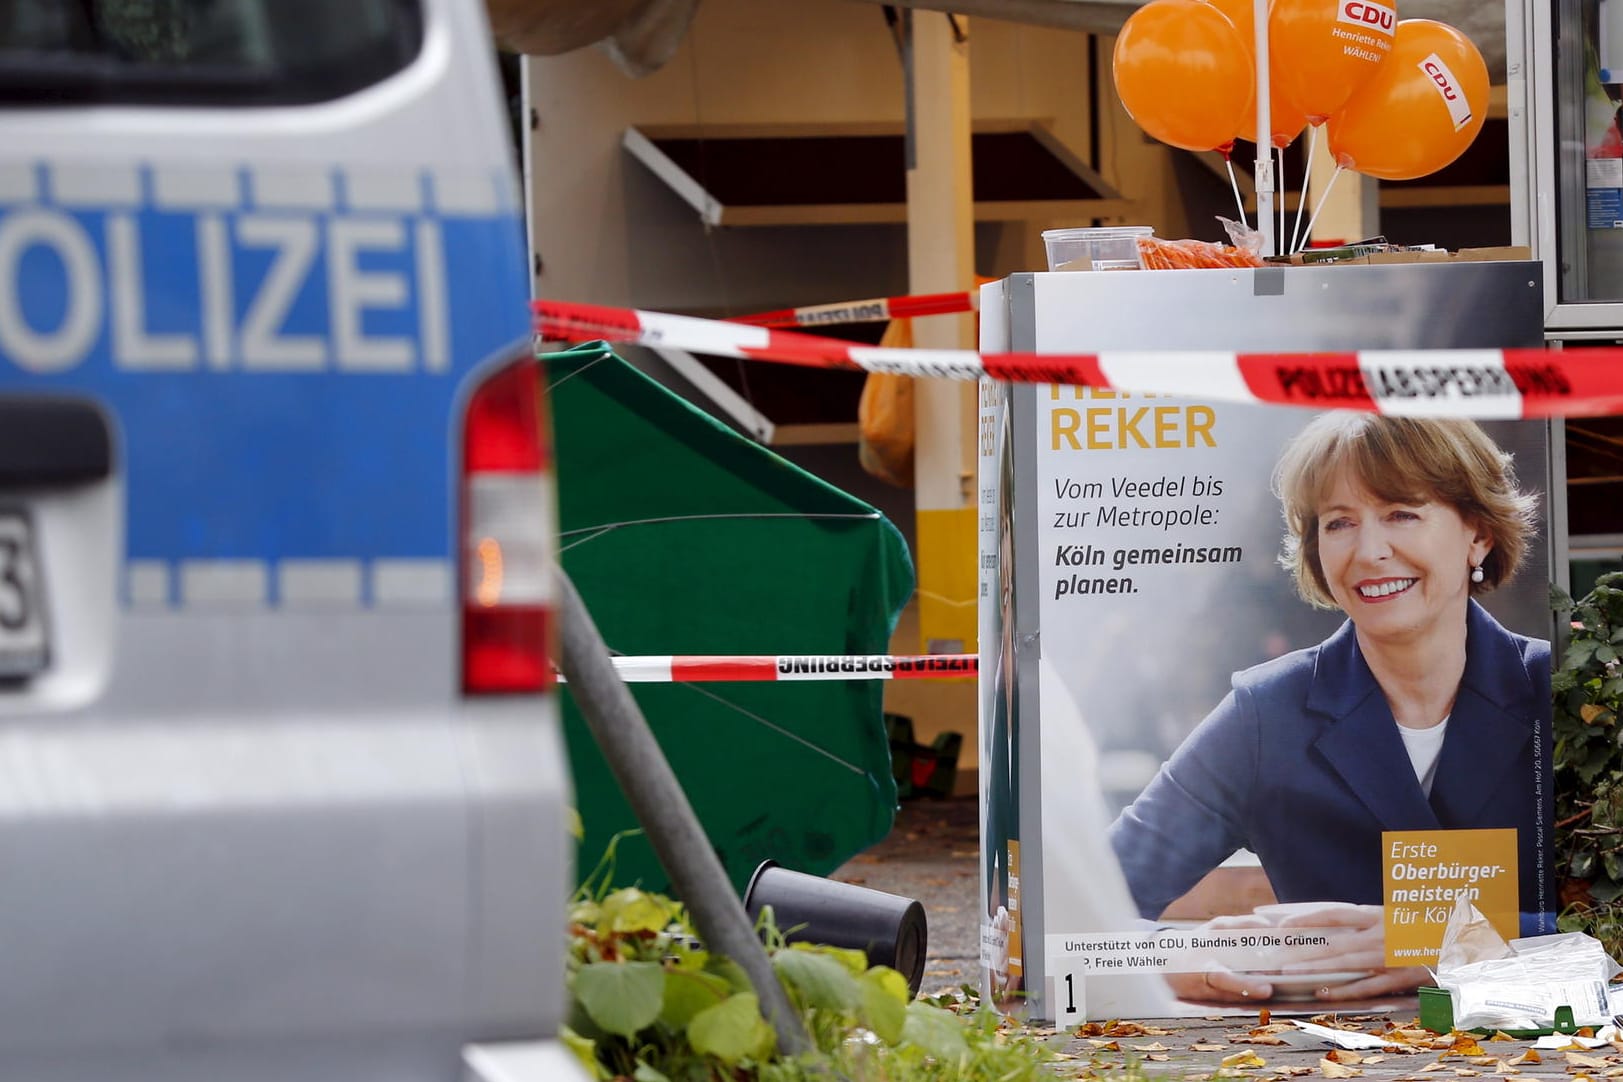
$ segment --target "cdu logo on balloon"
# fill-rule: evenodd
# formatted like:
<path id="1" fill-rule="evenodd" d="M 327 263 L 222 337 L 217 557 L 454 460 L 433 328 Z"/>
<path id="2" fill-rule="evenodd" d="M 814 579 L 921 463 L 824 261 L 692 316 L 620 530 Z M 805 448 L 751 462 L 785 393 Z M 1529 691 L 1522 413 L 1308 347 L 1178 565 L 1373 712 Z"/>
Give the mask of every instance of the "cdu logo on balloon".
<path id="1" fill-rule="evenodd" d="M 1366 0 L 1343 0 L 1338 11 L 1338 21 L 1378 30 L 1390 37 L 1395 34 L 1396 14 L 1395 8 Z"/>
<path id="2" fill-rule="evenodd" d="M 1453 73 L 1436 53 L 1432 53 L 1419 63 L 1420 70 L 1430 78 L 1448 109 L 1456 132 L 1472 120 L 1470 107 Z"/>

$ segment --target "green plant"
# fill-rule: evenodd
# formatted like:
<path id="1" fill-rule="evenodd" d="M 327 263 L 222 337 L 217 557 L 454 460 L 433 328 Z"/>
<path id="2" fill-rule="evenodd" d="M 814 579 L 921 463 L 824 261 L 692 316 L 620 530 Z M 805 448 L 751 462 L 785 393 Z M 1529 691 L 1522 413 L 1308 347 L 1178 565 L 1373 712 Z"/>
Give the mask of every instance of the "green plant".
<path id="1" fill-rule="evenodd" d="M 1618 715 L 1623 702 L 1623 572 L 1602 575 L 1591 592 L 1575 602 L 1557 592 L 1555 611 L 1571 614 L 1571 638 L 1553 680 L 1553 778 L 1555 821 L 1554 842 L 1563 911 L 1558 924 L 1563 931 L 1585 931 L 1601 940 L 1615 958 L 1623 947 L 1623 789 L 1623 732 Z"/>
<path id="2" fill-rule="evenodd" d="M 936 1005 L 911 999 L 905 977 L 886 966 L 869 967 L 862 952 L 786 942 L 768 919 L 761 928 L 776 972 L 802 1017 L 817 1051 L 797 1058 L 778 1055 L 772 1028 L 760 1017 L 758 1000 L 741 968 L 732 960 L 710 953 L 698 943 L 683 907 L 669 898 L 631 888 L 608 891 L 604 865 L 612 865 L 613 842 L 602 866 L 588 878 L 570 907 L 568 967 L 570 1010 L 564 1038 L 595 1078 L 658 1082 L 862 1080 L 1002 1082 L 1035 1082 L 1050 1055 L 1039 1043 L 1005 1034 L 996 1015 L 986 1010 L 964 1017 Z"/>

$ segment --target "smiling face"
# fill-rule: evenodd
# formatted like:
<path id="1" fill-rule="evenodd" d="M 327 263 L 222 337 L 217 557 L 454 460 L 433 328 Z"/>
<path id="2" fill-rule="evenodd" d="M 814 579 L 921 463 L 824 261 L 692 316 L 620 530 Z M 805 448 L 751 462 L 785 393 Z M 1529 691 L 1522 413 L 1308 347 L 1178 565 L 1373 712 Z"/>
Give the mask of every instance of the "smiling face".
<path id="1" fill-rule="evenodd" d="M 1490 541 L 1450 505 L 1435 499 L 1419 503 L 1395 502 L 1374 495 L 1342 469 L 1316 509 L 1318 555 L 1325 583 L 1338 606 L 1352 619 L 1362 640 L 1397 644 L 1463 628 L 1472 567 L 1483 562 L 1492 546 Z"/>

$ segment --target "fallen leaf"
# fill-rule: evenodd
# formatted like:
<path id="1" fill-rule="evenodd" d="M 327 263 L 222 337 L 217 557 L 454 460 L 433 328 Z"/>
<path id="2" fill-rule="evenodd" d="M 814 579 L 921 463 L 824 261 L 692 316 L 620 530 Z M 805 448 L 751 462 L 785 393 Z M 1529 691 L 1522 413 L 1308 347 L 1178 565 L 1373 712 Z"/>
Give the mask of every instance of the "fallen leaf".
<path id="1" fill-rule="evenodd" d="M 1196 1043 L 1190 1045 L 1190 1050 L 1204 1052 L 1221 1051 L 1227 1048 L 1226 1044 Z"/>
<path id="2" fill-rule="evenodd" d="M 1427 1073 L 1446 1070 L 1448 1069 L 1448 1065 L 1440 1061 L 1436 1061 L 1419 1069 L 1420 1073 Z"/>
<path id="3" fill-rule="evenodd" d="M 1537 1049 L 1529 1047 L 1520 1054 L 1510 1059 L 1506 1062 L 1513 1065 L 1532 1064 L 1537 1064 L 1542 1062 L 1542 1057 Z"/>
<path id="4" fill-rule="evenodd" d="M 1271 1045 L 1286 1045 L 1287 1043 L 1284 1039 L 1270 1034 L 1256 1035 L 1242 1034 L 1244 1035 L 1229 1035 L 1228 1039 L 1231 1043 L 1240 1044 Z"/>
<path id="5" fill-rule="evenodd" d="M 1259 1009 L 1258 1016 L 1260 1026 L 1266 1026 L 1270 1024 L 1271 1017 L 1271 1013 L 1269 1009 L 1265 1007 Z"/>
<path id="6" fill-rule="evenodd" d="M 1454 1067 L 1453 1072 L 1456 1076 L 1465 1077 L 1473 1077 L 1480 1076 L 1481 1072 L 1473 1069 L 1460 1067 Z"/>
<path id="7" fill-rule="evenodd" d="M 1487 1039 L 1490 1042 L 1499 1042 L 1516 1041 L 1518 1039 L 1502 1031 L 1497 1031 Z"/>
<path id="8" fill-rule="evenodd" d="M 1360 1069 L 1337 1062 L 1328 1055 L 1319 1061 L 1318 1067 L 1323 1076 L 1329 1078 L 1340 1079 L 1360 1076 L 1364 1073 Z"/>
<path id="9" fill-rule="evenodd" d="M 1481 1055 L 1469 1059 L 1468 1062 L 1478 1066 L 1493 1066 L 1499 1062 L 1498 1058 L 1490 1055 Z"/>
<path id="10" fill-rule="evenodd" d="M 1607 1059 L 1600 1057 L 1572 1052 L 1565 1052 L 1565 1058 L 1568 1065 L 1586 1068 L 1604 1069 L 1609 1065 Z"/>
<path id="11" fill-rule="evenodd" d="M 1146 1061 L 1163 1062 L 1169 1061 L 1170 1056 L 1164 1053 L 1152 1053 L 1145 1056 Z"/>
<path id="12" fill-rule="evenodd" d="M 1224 1057 L 1220 1062 L 1220 1068 L 1227 1069 L 1238 1069 L 1262 1067 L 1266 1066 L 1266 1062 L 1254 1052 L 1247 1050 Z"/>
<path id="13" fill-rule="evenodd" d="M 1145 1045 L 1135 1045 L 1131 1046 L 1135 1051 L 1146 1052 L 1166 1052 L 1169 1048 L 1160 1042 L 1152 1042 L 1151 1044 Z"/>
<path id="14" fill-rule="evenodd" d="M 1288 1077 L 1298 1077 L 1314 1073 L 1314 1069 L 1308 1066 L 1294 1065 L 1292 1066 L 1285 1066 L 1278 1068 L 1281 1075 Z"/>
<path id="15" fill-rule="evenodd" d="M 1389 1057 L 1384 1054 L 1373 1054 L 1362 1057 L 1365 1064 L 1375 1064 L 1383 1061 Z"/>
<path id="16" fill-rule="evenodd" d="M 1444 1055 L 1456 1055 L 1464 1057 L 1485 1055 L 1484 1051 L 1474 1037 L 1468 1034 L 1457 1033 L 1452 1035 L 1453 1039 L 1448 1051 Z"/>
<path id="17" fill-rule="evenodd" d="M 1341 1064 L 1350 1065 L 1357 1064 L 1363 1061 L 1364 1057 L 1356 1051 L 1336 1048 L 1331 1050 L 1325 1054 L 1325 1058 Z"/>
<path id="18" fill-rule="evenodd" d="M 1421 1028 L 1397 1028 L 1384 1035 L 1389 1039 L 1403 1043 L 1422 1044 L 1429 1045 L 1438 1039 L 1438 1035 L 1428 1030 Z"/>
<path id="19" fill-rule="evenodd" d="M 1521 1072 L 1515 1067 L 1510 1065 L 1508 1061 L 1499 1061 L 1495 1070 L 1495 1074 L 1508 1075 L 1518 1074 Z"/>
<path id="20" fill-rule="evenodd" d="M 1087 1038 L 1089 1044 L 1093 1046 L 1095 1050 L 1102 1051 L 1112 1051 L 1117 1052 L 1121 1051 L 1121 1045 L 1117 1042 L 1098 1039 Z"/>
<path id="21" fill-rule="evenodd" d="M 1583 721 L 1587 724 L 1610 724 L 1615 718 L 1611 711 L 1599 704 L 1589 703 L 1581 705 L 1579 713 Z"/>

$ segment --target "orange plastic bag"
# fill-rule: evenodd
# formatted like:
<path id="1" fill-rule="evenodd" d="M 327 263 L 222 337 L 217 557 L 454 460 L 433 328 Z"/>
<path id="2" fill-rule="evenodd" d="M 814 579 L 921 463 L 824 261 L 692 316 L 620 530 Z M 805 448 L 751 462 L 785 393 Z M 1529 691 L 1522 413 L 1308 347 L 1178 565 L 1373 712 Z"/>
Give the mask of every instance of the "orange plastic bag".
<path id="1" fill-rule="evenodd" d="M 1262 236 L 1244 222 L 1232 220 L 1219 215 L 1218 219 L 1231 241 L 1228 245 L 1191 239 L 1169 240 L 1151 236 L 1138 238 L 1141 265 L 1145 269 L 1232 268 L 1261 267 L 1267 265 L 1260 255 Z"/>
<path id="2" fill-rule="evenodd" d="M 1146 269 L 1169 269 L 1259 267 L 1265 266 L 1264 260 L 1255 253 L 1235 246 L 1195 240 L 1169 240 L 1151 237 L 1141 237 L 1138 241 L 1142 265 Z"/>
<path id="3" fill-rule="evenodd" d="M 911 487 L 914 482 L 914 460 L 915 438 L 913 377 L 876 372 L 867 376 L 859 402 L 859 461 L 863 469 L 871 475 L 899 487 Z M 892 320 L 879 344 L 884 347 L 909 348 L 913 345 L 910 319 Z"/>

